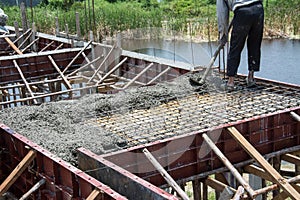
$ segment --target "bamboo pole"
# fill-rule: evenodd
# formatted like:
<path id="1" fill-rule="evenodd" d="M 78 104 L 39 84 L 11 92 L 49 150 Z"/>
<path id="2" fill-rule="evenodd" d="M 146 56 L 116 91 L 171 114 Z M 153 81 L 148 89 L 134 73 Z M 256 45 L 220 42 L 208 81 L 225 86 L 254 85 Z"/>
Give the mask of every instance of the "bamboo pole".
<path id="1" fill-rule="evenodd" d="M 172 188 L 174 188 L 179 195 L 185 200 L 189 200 L 189 197 L 187 195 L 180 187 L 175 181 L 167 172 L 154 157 L 145 147 L 143 150 L 143 152 L 148 159 L 153 165 L 160 173 L 163 177 L 169 184 Z"/>
<path id="2" fill-rule="evenodd" d="M 34 40 L 27 46 L 23 49 L 20 51 L 23 53 L 25 51 L 34 44 L 36 44 L 34 43 L 40 39 L 38 38 L 37 38 Z"/>
<path id="3" fill-rule="evenodd" d="M 251 187 L 244 179 L 238 171 L 230 162 L 225 156 L 218 148 L 208 136 L 204 133 L 202 135 L 203 138 L 210 147 L 214 152 L 220 159 L 224 164 L 230 171 L 238 181 L 246 190 L 253 199 L 255 194 L 254 191 Z"/>
<path id="4" fill-rule="evenodd" d="M 241 186 L 239 186 L 235 194 L 231 200 L 240 200 L 242 195 L 243 195 L 244 191 L 244 188 Z"/>
<path id="5" fill-rule="evenodd" d="M 55 42 L 56 41 L 51 41 L 50 43 L 43 48 L 40 52 L 43 52 L 45 50 Z"/>

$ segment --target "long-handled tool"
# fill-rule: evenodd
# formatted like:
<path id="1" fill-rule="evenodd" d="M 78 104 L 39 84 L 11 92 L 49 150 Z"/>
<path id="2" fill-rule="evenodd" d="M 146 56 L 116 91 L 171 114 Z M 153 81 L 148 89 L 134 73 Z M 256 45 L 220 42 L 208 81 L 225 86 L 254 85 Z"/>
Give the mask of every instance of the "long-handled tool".
<path id="1" fill-rule="evenodd" d="M 194 78 L 195 77 L 190 77 L 190 81 L 197 85 L 202 85 L 204 84 L 206 79 L 208 75 L 210 70 L 211 70 L 212 66 L 214 63 L 221 50 L 225 45 L 227 42 L 227 41 L 225 42 L 220 42 L 211 59 L 203 75 L 203 77 L 202 75 L 200 82 L 199 80 Z M 228 33 L 231 28 L 232 26 L 232 21 L 231 21 L 228 28 Z"/>

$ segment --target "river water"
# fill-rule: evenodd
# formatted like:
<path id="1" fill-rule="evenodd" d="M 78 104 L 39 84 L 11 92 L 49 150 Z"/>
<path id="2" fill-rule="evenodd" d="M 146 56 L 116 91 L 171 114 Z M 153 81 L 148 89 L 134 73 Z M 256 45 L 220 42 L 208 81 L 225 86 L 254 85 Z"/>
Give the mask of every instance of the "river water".
<path id="1" fill-rule="evenodd" d="M 255 74 L 256 76 L 269 79 L 300 85 L 300 40 L 276 39 L 271 40 L 263 40 L 262 47 L 261 70 Z M 209 62 L 210 59 L 216 48 L 217 44 L 212 42 L 197 43 L 180 41 L 160 40 L 122 40 L 122 48 L 126 50 L 135 51 L 141 53 L 169 59 L 175 61 L 181 61 L 189 63 L 195 66 L 206 66 Z M 242 53 L 240 66 L 238 73 L 247 74 L 247 51 L 245 47 Z M 215 64 L 218 65 L 218 59 Z"/>

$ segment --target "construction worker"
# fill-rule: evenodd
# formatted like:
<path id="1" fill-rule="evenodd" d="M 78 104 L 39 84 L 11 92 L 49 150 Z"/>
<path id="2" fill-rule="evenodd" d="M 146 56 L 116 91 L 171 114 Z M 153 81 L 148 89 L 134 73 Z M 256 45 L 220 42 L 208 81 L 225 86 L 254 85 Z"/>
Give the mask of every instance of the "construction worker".
<path id="1" fill-rule="evenodd" d="M 217 9 L 218 29 L 221 37 L 220 42 L 224 44 L 227 42 L 228 38 L 229 15 L 229 11 L 234 11 L 234 16 L 232 22 L 232 29 L 230 41 L 230 47 L 228 56 L 227 61 L 227 71 L 228 81 L 225 85 L 227 89 L 234 89 L 234 77 L 236 76 L 240 62 L 241 53 L 247 39 L 248 61 L 248 68 L 249 72 L 247 78 L 246 77 L 247 86 L 251 87 L 255 85 L 254 72 L 259 71 L 260 66 L 261 48 L 261 44 L 263 35 L 264 17 L 264 11 L 262 3 L 262 0 L 217 0 Z"/>
<path id="2" fill-rule="evenodd" d="M 3 35 L 3 33 L 8 33 L 8 31 L 5 27 L 8 17 L 0 7 L 0 31 Z"/>

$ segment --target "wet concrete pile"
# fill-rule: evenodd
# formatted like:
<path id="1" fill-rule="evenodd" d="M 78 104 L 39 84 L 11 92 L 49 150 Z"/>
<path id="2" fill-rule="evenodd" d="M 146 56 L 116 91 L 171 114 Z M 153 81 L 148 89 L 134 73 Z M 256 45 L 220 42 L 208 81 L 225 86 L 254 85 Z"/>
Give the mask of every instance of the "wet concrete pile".
<path id="1" fill-rule="evenodd" d="M 147 87 L 136 87 L 114 94 L 107 95 L 105 94 L 99 94 L 87 95 L 79 99 L 73 100 L 45 103 L 39 106 L 25 106 L 5 109 L 0 111 L 0 121 L 19 133 L 25 136 L 34 142 L 72 164 L 76 165 L 76 149 L 80 147 L 84 147 L 98 154 L 105 153 L 128 147 L 125 139 L 121 138 L 98 126 L 94 126 L 84 122 L 99 116 L 106 116 L 118 113 L 118 114 L 127 112 L 133 109 L 145 109 L 156 106 L 171 100 L 185 96 L 190 93 L 194 92 L 195 88 L 190 84 L 188 76 L 181 76 L 174 81 Z"/>

